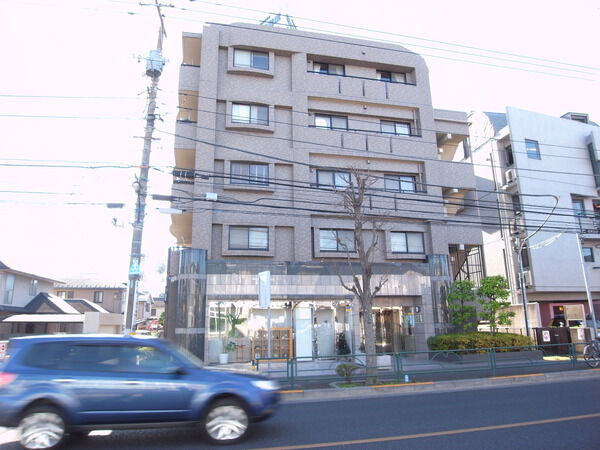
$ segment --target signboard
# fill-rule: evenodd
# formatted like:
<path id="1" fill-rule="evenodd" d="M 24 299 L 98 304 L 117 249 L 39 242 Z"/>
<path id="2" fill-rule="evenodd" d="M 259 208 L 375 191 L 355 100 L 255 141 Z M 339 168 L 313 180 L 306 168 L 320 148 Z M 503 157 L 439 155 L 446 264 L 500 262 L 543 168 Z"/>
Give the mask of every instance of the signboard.
<path id="1" fill-rule="evenodd" d="M 271 302 L 271 289 L 270 272 L 268 271 L 258 273 L 258 280 L 259 302 L 259 306 L 263 308 L 270 308 Z"/>
<path id="2" fill-rule="evenodd" d="M 542 336 L 543 342 L 550 342 L 551 340 L 550 331 L 548 330 L 542 330 Z"/>

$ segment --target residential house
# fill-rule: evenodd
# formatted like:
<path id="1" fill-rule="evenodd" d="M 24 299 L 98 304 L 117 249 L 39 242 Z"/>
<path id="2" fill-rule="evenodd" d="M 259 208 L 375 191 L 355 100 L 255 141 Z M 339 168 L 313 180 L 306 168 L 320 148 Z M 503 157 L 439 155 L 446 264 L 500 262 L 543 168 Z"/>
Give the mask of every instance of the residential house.
<path id="1" fill-rule="evenodd" d="M 2 323 L 4 338 L 19 336 L 62 333 L 120 333 L 122 329 L 123 319 L 121 314 L 110 313 L 97 304 L 83 299 L 65 299 L 43 292 L 35 296 L 19 313 L 3 318 Z"/>
<path id="2" fill-rule="evenodd" d="M 568 113 L 561 117 L 554 117 L 508 106 L 506 113 L 473 112 L 469 116 L 472 152 L 468 159 L 473 162 L 480 195 L 486 272 L 490 275 L 500 274 L 507 277 L 511 287 L 513 308 L 517 315 L 513 324 L 522 331 L 525 326 L 525 309 L 522 302 L 525 293 L 529 327 L 547 326 L 555 318 L 564 316 L 566 307 L 577 305 L 589 314 L 588 298 L 583 277 L 588 281 L 590 294 L 594 301 L 596 317 L 600 316 L 600 270 L 600 233 L 600 199 L 597 192 L 600 187 L 600 128 L 589 120 L 586 114 Z M 523 283 L 519 283 L 520 275 L 519 252 L 522 260 Z"/>
<path id="3" fill-rule="evenodd" d="M 42 292 L 51 292 L 53 284 L 59 281 L 53 279 L 15 269 L 7 265 L 0 261 L 0 335 L 5 333 L 6 327 L 1 324 L 2 319 L 14 314 L 24 312 L 27 305 L 35 296 Z"/>
<path id="4" fill-rule="evenodd" d="M 171 251 L 168 271 L 166 336 L 186 345 L 206 361 L 215 361 L 225 341 L 234 339 L 237 345 L 235 357 L 239 361 L 267 356 L 267 329 L 272 326 L 272 355 L 308 357 L 334 355 L 340 334 L 344 334 L 353 351 L 359 351 L 361 339 L 357 300 L 341 286 L 338 274 L 348 279 L 357 270 L 353 221 L 341 206 L 340 193 L 348 184 L 353 169 L 367 173 L 372 181 L 367 200 L 371 213 L 385 218 L 381 231 L 367 230 L 368 239 L 378 239 L 375 280 L 388 279 L 374 303 L 378 352 L 427 350 L 426 338 L 447 329 L 446 291 L 454 278 L 482 278 L 481 251 L 482 238 L 475 198 L 476 183 L 472 165 L 458 161 L 468 149 L 467 113 L 432 108 L 428 70 L 422 57 L 400 46 L 272 27 L 238 23 L 205 26 L 201 33 L 184 33 L 179 86 L 179 112 L 176 125 L 175 164 L 171 205 L 179 214 L 173 214 L 171 230 L 179 246 Z M 271 272 L 271 305 L 258 304 L 258 272 Z"/>
<path id="5" fill-rule="evenodd" d="M 109 312 L 118 313 L 122 313 L 124 300 L 127 292 L 127 284 L 113 281 L 106 281 L 94 279 L 68 279 L 63 282 L 54 284 L 53 293 L 59 297 L 69 299 L 77 298 L 85 299 L 100 305 Z"/>

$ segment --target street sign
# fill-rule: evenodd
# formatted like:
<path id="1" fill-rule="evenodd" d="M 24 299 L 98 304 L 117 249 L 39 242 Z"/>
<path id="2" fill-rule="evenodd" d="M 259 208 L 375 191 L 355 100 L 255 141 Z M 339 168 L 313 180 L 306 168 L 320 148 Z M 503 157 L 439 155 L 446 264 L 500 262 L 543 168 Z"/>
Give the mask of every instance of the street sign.
<path id="1" fill-rule="evenodd" d="M 259 306 L 265 308 L 270 308 L 271 302 L 271 291 L 270 272 L 268 271 L 258 273 L 258 279 L 259 301 Z"/>

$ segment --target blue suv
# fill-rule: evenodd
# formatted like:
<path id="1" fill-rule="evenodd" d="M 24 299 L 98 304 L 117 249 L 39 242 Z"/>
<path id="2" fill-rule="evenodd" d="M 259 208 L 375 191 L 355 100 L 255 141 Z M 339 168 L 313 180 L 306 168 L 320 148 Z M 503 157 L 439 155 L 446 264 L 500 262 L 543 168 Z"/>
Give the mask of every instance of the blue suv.
<path id="1" fill-rule="evenodd" d="M 4 361 L 0 366 L 0 426 L 20 427 L 20 445 L 25 448 L 55 448 L 63 442 L 67 435 L 95 429 L 134 429 L 138 428 L 183 425 L 199 425 L 210 443 L 217 444 L 228 444 L 240 441 L 246 436 L 252 422 L 260 421 L 272 415 L 278 404 L 279 396 L 277 383 L 257 374 L 229 372 L 203 367 L 195 357 L 157 338 L 125 336 L 61 335 L 15 338 L 10 340 Z"/>

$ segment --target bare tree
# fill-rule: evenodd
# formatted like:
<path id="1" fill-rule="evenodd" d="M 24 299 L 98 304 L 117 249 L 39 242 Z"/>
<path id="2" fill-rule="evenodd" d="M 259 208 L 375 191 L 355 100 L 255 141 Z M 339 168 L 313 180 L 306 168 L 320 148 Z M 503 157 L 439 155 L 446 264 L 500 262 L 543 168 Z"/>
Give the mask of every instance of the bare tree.
<path id="1" fill-rule="evenodd" d="M 339 242 L 346 251 L 348 258 L 348 265 L 351 269 L 352 281 L 347 283 L 338 272 L 338 276 L 342 286 L 355 295 L 359 302 L 362 323 L 364 335 L 368 384 L 377 383 L 378 373 L 375 340 L 375 332 L 373 312 L 373 300 L 388 280 L 386 276 L 380 276 L 377 280 L 373 280 L 373 265 L 382 223 L 382 216 L 367 213 L 368 191 L 375 181 L 368 173 L 362 172 L 358 169 L 351 169 L 347 187 L 340 193 L 344 210 L 350 216 L 354 223 L 354 248 L 350 248 L 347 242 Z M 352 259 L 357 259 L 360 270 L 355 270 L 356 266 L 352 264 Z"/>

